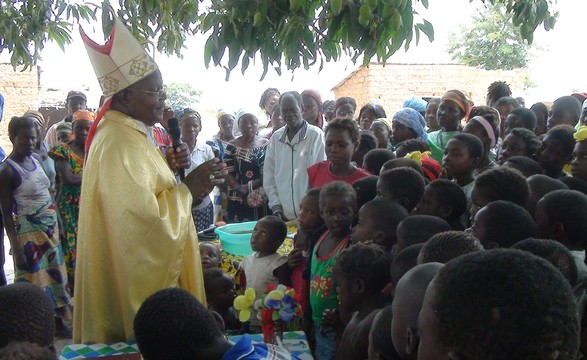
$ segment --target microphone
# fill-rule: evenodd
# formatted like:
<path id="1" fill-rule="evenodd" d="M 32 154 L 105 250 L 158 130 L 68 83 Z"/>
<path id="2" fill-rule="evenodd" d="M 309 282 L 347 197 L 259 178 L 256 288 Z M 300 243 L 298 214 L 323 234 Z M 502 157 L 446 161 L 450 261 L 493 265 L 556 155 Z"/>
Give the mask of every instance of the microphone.
<path id="1" fill-rule="evenodd" d="M 172 141 L 172 146 L 175 150 L 182 144 L 181 137 L 181 131 L 178 118 L 173 118 L 169 119 L 168 124 L 168 131 Z M 185 177 L 185 168 L 178 168 L 177 170 L 180 180 L 183 180 Z"/>

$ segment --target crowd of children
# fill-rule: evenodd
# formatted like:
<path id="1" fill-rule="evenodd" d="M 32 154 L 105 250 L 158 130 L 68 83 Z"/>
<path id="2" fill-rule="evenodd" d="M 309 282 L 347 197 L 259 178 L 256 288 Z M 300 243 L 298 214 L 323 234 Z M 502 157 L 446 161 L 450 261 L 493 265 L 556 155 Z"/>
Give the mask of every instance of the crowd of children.
<path id="1" fill-rule="evenodd" d="M 488 88 L 487 106 L 474 106 L 460 90 L 447 91 L 442 98 L 405 102 L 408 106 L 388 120 L 382 107 L 370 103 L 362 108 L 356 118 L 357 103 L 349 97 L 338 98 L 333 108 L 318 109 L 319 96 L 309 91 L 300 96 L 287 92 L 274 104 L 279 107 L 286 96 L 284 123 L 287 130 L 297 114 L 303 114 L 306 127 L 324 127 L 324 159 L 302 170 L 307 176 L 307 191 L 296 205 L 297 229 L 290 254 L 277 252 L 289 232 L 281 212 L 257 220 L 251 238 L 252 254 L 243 258 L 235 275 L 221 271 L 222 253 L 214 242 L 200 242 L 207 307 L 183 290 L 168 289 L 157 292 L 144 302 L 135 319 L 133 330 L 144 359 L 227 359 L 289 356 L 278 346 L 253 344 L 247 334 L 233 346 L 221 334 L 261 333 L 262 325 L 254 310 L 249 321 L 241 322 L 233 304 L 238 293 L 253 288 L 259 300 L 271 284 L 280 284 L 293 288 L 301 308 L 298 330 L 304 330 L 315 359 L 581 359 L 587 350 L 585 308 L 587 300 L 587 266 L 585 260 L 587 221 L 587 125 L 581 121 L 581 93 L 559 98 L 544 117 L 541 104 L 524 110 L 507 89 L 507 83 L 496 82 Z M 29 341 L 50 349 L 51 341 L 22 337 L 17 341 Z M 0 324 L 0 349 L 12 340 Z M 334 119 L 321 122 L 322 115 L 332 112 Z M 4 314 L 10 321 L 14 314 Z"/>

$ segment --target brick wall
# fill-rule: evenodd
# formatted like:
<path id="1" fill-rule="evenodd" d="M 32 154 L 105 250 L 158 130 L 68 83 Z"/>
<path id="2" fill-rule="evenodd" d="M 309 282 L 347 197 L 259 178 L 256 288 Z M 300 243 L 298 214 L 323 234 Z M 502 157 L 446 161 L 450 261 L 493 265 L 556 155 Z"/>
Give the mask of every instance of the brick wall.
<path id="1" fill-rule="evenodd" d="M 343 96 L 352 96 L 357 102 L 358 108 L 370 102 L 382 105 L 389 116 L 401 108 L 403 101 L 413 96 L 426 97 L 440 97 L 446 90 L 457 89 L 465 92 L 476 105 L 485 105 L 485 99 L 488 86 L 494 81 L 506 81 L 510 86 L 514 96 L 520 96 L 524 90 L 526 74 L 525 69 L 489 71 L 458 64 L 388 64 L 384 66 L 376 63 L 372 63 L 367 66 L 362 66 L 338 84 L 332 90 L 337 98 Z"/>
<path id="2" fill-rule="evenodd" d="M 18 70 L 14 71 L 11 64 L 0 64 L 0 92 L 4 97 L 4 110 L 0 127 L 0 146 L 5 150 L 7 154 L 11 151 L 12 146 L 8 137 L 7 126 L 11 117 L 21 115 L 28 110 L 32 108 L 37 108 L 40 88 L 39 77 L 39 70 L 37 66 L 23 72 Z"/>

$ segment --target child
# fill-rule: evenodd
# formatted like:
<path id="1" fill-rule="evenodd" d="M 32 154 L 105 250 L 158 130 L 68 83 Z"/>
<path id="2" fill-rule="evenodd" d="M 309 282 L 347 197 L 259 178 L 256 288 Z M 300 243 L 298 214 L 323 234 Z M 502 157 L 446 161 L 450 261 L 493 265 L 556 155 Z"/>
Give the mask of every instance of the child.
<path id="1" fill-rule="evenodd" d="M 485 249 L 506 248 L 510 247 L 517 242 L 534 236 L 536 232 L 536 225 L 531 216 L 524 208 L 509 201 L 498 200 L 492 202 L 477 212 L 472 225 L 472 235 L 477 238 Z"/>
<path id="2" fill-rule="evenodd" d="M 558 125 L 567 125 L 574 128 L 578 123 L 581 112 L 581 103 L 575 98 L 571 96 L 564 96 L 555 100 L 553 104 L 547 120 L 547 129 L 549 130 Z"/>
<path id="3" fill-rule="evenodd" d="M 568 186 L 556 179 L 540 174 L 530 176 L 527 180 L 530 192 L 530 196 L 528 201 L 526 207 L 530 214 L 534 215 L 536 207 L 537 202 L 546 194 L 556 190 L 569 190 Z"/>
<path id="4" fill-rule="evenodd" d="M 442 159 L 444 173 L 449 179 L 453 179 L 463 190 L 467 199 L 467 210 L 461 220 L 463 226 L 466 227 L 469 217 L 469 210 L 471 207 L 471 193 L 474 182 L 473 174 L 483 154 L 483 146 L 481 142 L 477 137 L 470 134 L 457 134 L 448 143 L 444 151 L 444 155 Z"/>
<path id="5" fill-rule="evenodd" d="M 571 190 L 575 190 L 587 195 L 587 181 L 581 179 L 577 177 L 574 177 L 569 176 L 558 179 L 558 180 L 566 185 Z"/>
<path id="6" fill-rule="evenodd" d="M 437 120 L 437 113 L 438 109 L 441 99 L 439 98 L 431 98 L 428 102 L 426 108 L 425 117 L 427 129 L 428 133 L 433 132 L 440 130 L 441 128 Z"/>
<path id="7" fill-rule="evenodd" d="M 419 341 L 417 321 L 423 302 L 427 287 L 437 273 L 444 265 L 437 263 L 429 263 L 427 264 L 419 265 L 410 270 L 399 280 L 395 289 L 395 293 L 392 305 L 394 315 L 391 324 L 391 338 L 395 349 L 403 360 L 417 360 L 417 357 Z"/>
<path id="8" fill-rule="evenodd" d="M 408 212 L 400 204 L 383 199 L 376 199 L 368 202 L 360 208 L 358 215 L 358 222 L 353 228 L 350 236 L 350 240 L 353 245 L 370 241 L 382 247 L 388 252 L 395 246 L 397 242 L 396 229 L 401 222 L 409 216 Z"/>
<path id="9" fill-rule="evenodd" d="M 383 118 L 387 118 L 386 112 L 381 105 L 375 104 L 365 104 L 360 110 L 358 118 L 359 125 L 362 130 L 369 130 L 373 122 L 377 119 Z"/>
<path id="10" fill-rule="evenodd" d="M 575 132 L 574 136 L 576 143 L 573 151 L 571 165 L 571 170 L 572 176 L 587 181 L 587 126 L 582 126 Z"/>
<path id="11" fill-rule="evenodd" d="M 373 149 L 368 152 L 365 156 L 363 161 L 362 168 L 374 175 L 379 176 L 380 174 L 381 167 L 388 161 L 396 158 L 395 154 L 391 150 L 383 149 Z"/>
<path id="12" fill-rule="evenodd" d="M 219 328 L 211 312 L 192 295 L 186 291 L 178 288 L 168 288 L 159 291 L 147 298 L 140 307 L 134 320 L 134 331 L 137 344 L 142 356 L 146 360 L 212 360 L 235 359 L 299 359 L 272 344 L 253 344 L 250 335 L 246 334 L 234 345 L 225 338 Z"/>
<path id="13" fill-rule="evenodd" d="M 573 137 L 574 129 L 567 125 L 554 126 L 549 130 L 543 140 L 541 149 L 538 156 L 539 162 L 543 169 L 545 174 L 553 178 L 558 178 L 567 176 L 563 170 L 566 165 L 570 163 L 575 145 L 575 141 Z"/>
<path id="14" fill-rule="evenodd" d="M 477 239 L 472 235 L 464 232 L 456 231 L 447 231 L 449 232 L 440 233 L 434 236 L 425 243 L 419 254 L 417 263 L 419 265 L 432 262 L 446 263 L 455 258 L 471 252 L 482 251 L 483 248 L 478 239 Z"/>
<path id="15" fill-rule="evenodd" d="M 336 119 L 340 120 L 345 119 L 354 120 L 354 115 L 357 107 L 356 102 L 353 98 L 349 97 L 341 97 L 336 100 L 335 111 Z"/>
<path id="16" fill-rule="evenodd" d="M 497 120 L 493 114 L 484 114 L 486 115 L 472 117 L 464 128 L 463 133 L 471 134 L 479 138 L 483 145 L 483 154 L 473 174 L 475 178 L 483 172 L 498 166 L 495 161 L 492 151 L 495 147 L 499 138 L 499 120 Z"/>
<path id="17" fill-rule="evenodd" d="M 511 157 L 518 156 L 524 156 L 534 160 L 536 160 L 540 149 L 542 145 L 542 143 L 534 133 L 527 129 L 523 128 L 514 128 L 506 135 L 501 145 L 498 161 L 501 165 Z"/>
<path id="18" fill-rule="evenodd" d="M 353 154 L 351 161 L 355 166 L 360 167 L 364 162 L 364 158 L 367 153 L 372 150 L 377 148 L 377 140 L 374 135 L 370 132 L 366 131 L 361 131 L 360 134 L 359 146 L 358 147 Z"/>
<path id="19" fill-rule="evenodd" d="M 380 171 L 380 175 L 386 171 L 401 167 L 408 167 L 414 169 L 418 173 L 423 176 L 424 176 L 421 166 L 415 160 L 408 158 L 404 157 L 402 158 L 398 158 L 390 160 L 383 164 Z"/>
<path id="20" fill-rule="evenodd" d="M 356 193 L 357 199 L 357 208 L 361 208 L 365 204 L 370 201 L 376 198 L 377 194 L 377 190 L 376 187 L 378 179 L 378 176 L 369 176 L 356 181 L 352 185 L 352 186 Z"/>
<path id="21" fill-rule="evenodd" d="M 500 131 L 501 129 L 503 134 L 503 132 L 507 116 L 509 115 L 509 113 L 515 109 L 520 108 L 519 104 L 516 99 L 510 96 L 507 97 L 502 97 L 496 101 L 493 107 L 499 112 L 500 118 Z"/>
<path id="22" fill-rule="evenodd" d="M 491 202 L 499 200 L 504 200 L 509 201 L 520 206 L 525 207 L 528 201 L 530 194 L 529 187 L 523 175 L 516 170 L 505 167 L 501 167 L 489 170 L 480 175 L 475 181 L 471 194 L 472 205 L 470 210 L 471 218 L 482 208 Z"/>
<path id="23" fill-rule="evenodd" d="M 542 359 L 547 358 L 576 359 L 579 345 L 579 324 L 571 287 L 561 274 L 548 262 L 533 255 L 518 250 L 498 249 L 493 251 L 469 254 L 446 264 L 439 272 L 427 289 L 418 321 L 420 340 L 419 359 L 447 359 L 458 352 L 459 358 L 483 360 L 496 359 Z"/>
<path id="24" fill-rule="evenodd" d="M 206 299 L 209 309 L 219 314 L 222 318 L 225 326 L 225 330 L 236 330 L 240 329 L 240 324 L 233 307 L 233 303 L 236 295 L 234 279 L 229 275 L 225 273 L 219 268 L 212 268 L 204 272 L 204 283 L 206 294 Z"/>
<path id="25" fill-rule="evenodd" d="M 211 269 L 220 267 L 221 259 L 221 251 L 217 246 L 210 242 L 205 241 L 199 243 L 199 248 L 201 259 L 202 267 L 204 271 Z"/>
<path id="26" fill-rule="evenodd" d="M 313 248 L 311 262 L 310 304 L 312 311 L 312 319 L 315 325 L 316 349 L 316 358 L 321 359 L 330 359 L 334 357 L 336 352 L 336 333 L 333 327 L 323 324 L 323 317 L 338 308 L 338 302 L 336 292 L 338 285 L 334 277 L 333 271 L 335 262 L 342 250 L 349 246 L 349 237 L 356 210 L 356 194 L 351 186 L 343 182 L 332 182 L 321 189 L 319 203 L 321 216 L 327 228 Z"/>
<path id="27" fill-rule="evenodd" d="M 254 253 L 245 257 L 240 264 L 241 277 L 244 290 L 248 287 L 255 289 L 257 299 L 261 298 L 266 291 L 268 285 L 277 283 L 290 286 L 290 279 L 287 272 L 287 268 L 281 266 L 287 263 L 287 257 L 280 255 L 276 252 L 283 242 L 287 234 L 287 227 L 281 218 L 271 215 L 262 218 L 255 225 L 251 238 L 251 247 Z M 256 312 L 251 317 L 251 330 L 257 331 L 257 326 L 260 326 L 260 322 L 256 317 Z"/>
<path id="28" fill-rule="evenodd" d="M 0 350 L 12 342 L 30 342 L 51 350 L 55 355 L 54 340 L 55 330 L 54 311 L 53 306 L 49 298 L 42 289 L 34 285 L 20 282 L 0 287 L 0 329 Z"/>
<path id="29" fill-rule="evenodd" d="M 305 313 L 309 299 L 308 301 L 308 286 L 309 276 L 303 276 L 305 269 L 309 269 L 308 259 L 311 251 L 315 244 L 318 238 L 325 231 L 324 222 L 320 216 L 319 199 L 320 189 L 309 189 L 300 204 L 300 210 L 298 218 L 298 230 L 294 238 L 294 248 L 288 256 L 288 266 L 291 272 L 291 277 L 292 287 L 299 296 L 302 309 Z"/>
<path id="30" fill-rule="evenodd" d="M 504 162 L 503 162 L 502 166 L 514 169 L 519 171 L 527 178 L 539 174 L 543 174 L 543 169 L 537 161 L 525 156 L 514 156 L 509 158 Z"/>
<path id="31" fill-rule="evenodd" d="M 395 153 L 398 158 L 405 157 L 408 153 L 417 151 L 421 153 L 430 152 L 430 149 L 428 143 L 419 139 L 408 139 L 398 144 L 395 150 Z"/>
<path id="32" fill-rule="evenodd" d="M 369 355 L 368 359 L 385 360 L 401 360 L 401 358 L 395 349 L 392 342 L 388 340 L 391 338 L 391 328 L 389 324 L 392 322 L 393 316 L 392 307 L 391 305 L 387 305 L 375 316 L 369 336 Z"/>
<path id="33" fill-rule="evenodd" d="M 575 286 L 578 276 L 578 270 L 571 252 L 563 245 L 555 241 L 544 239 L 540 239 L 528 238 L 513 245 L 511 248 L 526 251 L 544 259 L 551 263 L 554 267 L 558 269 L 564 277 L 568 280 L 571 287 Z"/>
<path id="34" fill-rule="evenodd" d="M 536 127 L 534 132 L 538 136 L 545 134 L 547 129 L 546 128 L 548 116 L 549 112 L 548 109 L 544 103 L 539 102 L 534 104 L 529 108 L 534 112 L 536 118 Z"/>
<path id="35" fill-rule="evenodd" d="M 460 221 L 460 218 L 466 210 L 467 206 L 467 199 L 461 187 L 457 184 L 451 181 L 444 179 L 439 179 L 432 182 L 426 186 L 424 194 L 414 210 L 413 213 L 417 215 L 429 215 L 438 217 L 448 222 L 451 226 L 453 230 L 465 230 Z"/>
<path id="36" fill-rule="evenodd" d="M 383 172 L 380 177 L 377 184 L 377 190 L 378 196 L 388 200 L 396 202 L 404 207 L 410 214 L 424 193 L 425 185 L 423 177 L 414 170 L 406 167 L 402 167 Z"/>
<path id="37" fill-rule="evenodd" d="M 448 222 L 439 217 L 427 215 L 413 215 L 402 220 L 397 226 L 397 243 L 394 249 L 394 253 L 398 253 L 408 246 L 426 242 L 433 236 L 442 232 L 451 231 L 452 229 Z"/>
<path id="38" fill-rule="evenodd" d="M 389 271 L 390 261 L 388 254 L 378 247 L 374 245 L 359 244 L 341 252 L 336 261 L 334 272 L 334 278 L 338 285 L 337 290 L 341 313 L 353 314 L 343 333 L 336 354 L 336 359 L 343 360 L 365 359 L 368 355 L 369 333 L 375 316 L 385 304 L 386 299 L 381 290 L 389 283 L 390 279 Z"/>
<path id="39" fill-rule="evenodd" d="M 448 144 L 449 140 L 462 131 L 461 120 L 468 114 L 470 107 L 470 103 L 466 96 L 459 90 L 450 90 L 445 93 L 441 99 L 437 113 L 437 119 L 441 129 L 437 131 L 429 133 L 428 138 L 428 142 L 434 159 L 441 162 L 445 148 Z"/>
<path id="40" fill-rule="evenodd" d="M 333 181 L 343 181 L 351 184 L 356 180 L 372 175 L 367 171 L 356 167 L 351 163 L 351 159 L 354 152 L 358 147 L 359 139 L 359 130 L 357 124 L 352 120 L 344 119 L 330 122 L 325 131 L 325 149 L 327 160 L 319 162 L 309 167 L 307 170 L 310 188 L 320 188 Z"/>
<path id="41" fill-rule="evenodd" d="M 512 93 L 510 86 L 506 82 L 500 81 L 495 81 L 491 83 L 487 90 L 486 99 L 486 104 L 489 106 L 494 107 L 496 102 L 503 97 L 511 97 Z"/>
<path id="42" fill-rule="evenodd" d="M 512 110 L 506 119 L 505 124 L 504 132 L 503 137 L 507 136 L 514 128 L 524 128 L 534 133 L 536 126 L 536 116 L 532 110 L 524 108 L 519 108 Z"/>

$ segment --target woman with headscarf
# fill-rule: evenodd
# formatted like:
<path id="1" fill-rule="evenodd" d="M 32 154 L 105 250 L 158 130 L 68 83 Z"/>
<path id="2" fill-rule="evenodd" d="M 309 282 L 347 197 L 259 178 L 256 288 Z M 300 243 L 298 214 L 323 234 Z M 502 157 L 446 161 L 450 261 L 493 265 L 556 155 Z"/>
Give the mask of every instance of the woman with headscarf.
<path id="1" fill-rule="evenodd" d="M 404 108 L 399 111 L 393 116 L 392 123 L 392 133 L 391 137 L 393 143 L 396 147 L 403 142 L 410 139 L 416 139 L 424 141 L 428 141 L 428 136 L 425 129 L 426 123 L 424 117 L 417 111 L 411 108 Z"/>
<path id="2" fill-rule="evenodd" d="M 462 132 L 461 120 L 468 115 L 471 105 L 465 94 L 458 90 L 448 90 L 443 96 L 439 105 L 437 113 L 437 119 L 441 129 L 437 131 L 428 134 L 428 142 L 432 153 L 432 157 L 441 163 L 445 147 L 453 137 Z"/>
<path id="3" fill-rule="evenodd" d="M 321 109 L 322 105 L 320 94 L 316 90 L 308 89 L 301 93 L 303 102 L 303 106 L 302 117 L 310 124 L 322 128 L 323 126 L 323 117 Z"/>
<path id="4" fill-rule="evenodd" d="M 261 96 L 259 103 L 259 107 L 264 111 L 268 118 L 272 117 L 271 116 L 272 110 L 274 105 L 278 103 L 279 98 L 281 95 L 278 89 L 274 88 L 267 88 Z"/>
<path id="5" fill-rule="evenodd" d="M 208 142 L 209 145 L 218 150 L 219 154 L 219 158 L 222 162 L 224 155 L 225 149 L 229 142 L 234 139 L 233 132 L 235 117 L 235 113 L 225 110 L 219 110 L 217 114 L 217 119 L 219 130 L 219 132 L 213 136 L 213 141 Z"/>
<path id="6" fill-rule="evenodd" d="M 90 111 L 84 110 L 78 110 L 72 116 L 72 120 L 71 124 L 74 135 L 74 139 L 66 143 L 60 143 L 49 152 L 49 156 L 55 161 L 57 171 L 59 175 L 60 189 L 59 195 L 57 202 L 61 224 L 65 237 L 61 239 L 61 242 L 68 279 L 68 288 L 71 295 L 73 295 L 74 291 L 77 237 L 77 232 L 79 213 L 79 205 L 81 190 L 83 163 L 85 155 L 85 144 L 88 132 L 94 120 L 94 115 Z"/>
<path id="7" fill-rule="evenodd" d="M 230 142 L 226 149 L 224 161 L 230 174 L 226 177 L 226 184 L 228 188 L 228 202 L 226 222 L 232 223 L 258 220 L 268 214 L 267 199 L 262 186 L 263 182 L 263 170 L 266 148 L 269 141 L 265 138 L 257 135 L 258 120 L 254 112 L 247 109 L 240 109 L 237 115 L 237 123 L 242 135 Z"/>
<path id="8" fill-rule="evenodd" d="M 212 147 L 203 141 L 197 139 L 202 128 L 201 117 L 198 112 L 187 107 L 183 111 L 176 113 L 180 124 L 182 141 L 188 146 L 190 165 L 185 171 L 186 176 L 204 162 L 211 160 L 215 157 Z M 206 195 L 193 199 L 192 212 L 193 220 L 197 231 L 202 231 L 210 227 L 214 221 L 214 210 L 210 197 Z"/>
<path id="9" fill-rule="evenodd" d="M 377 140 L 377 148 L 381 148 L 391 150 L 393 150 L 391 139 L 392 129 L 392 123 L 390 119 L 384 118 L 380 118 L 372 122 L 369 129 L 373 134 Z"/>
<path id="10" fill-rule="evenodd" d="M 403 103 L 403 108 L 410 108 L 415 110 L 421 114 L 422 116 L 426 116 L 425 115 L 427 104 L 428 103 L 421 98 L 416 96 L 414 96 L 409 99 L 405 100 Z"/>

